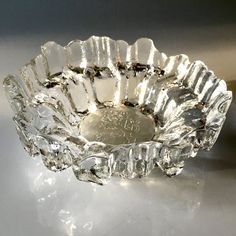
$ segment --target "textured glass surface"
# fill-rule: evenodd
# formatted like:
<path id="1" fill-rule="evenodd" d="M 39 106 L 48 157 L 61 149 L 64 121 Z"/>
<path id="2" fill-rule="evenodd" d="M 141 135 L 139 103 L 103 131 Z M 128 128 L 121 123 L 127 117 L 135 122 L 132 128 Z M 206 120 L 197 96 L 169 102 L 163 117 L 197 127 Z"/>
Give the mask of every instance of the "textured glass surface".
<path id="1" fill-rule="evenodd" d="M 217 138 L 224 122 L 226 113 L 232 99 L 232 92 L 228 91 L 225 82 L 214 75 L 202 61 L 196 61 L 191 63 L 186 55 L 167 56 L 156 49 L 151 39 L 141 38 L 132 45 L 120 40 L 116 41 L 106 37 L 98 37 L 94 36 L 85 41 L 76 40 L 63 47 L 53 42 L 49 42 L 42 46 L 41 54 L 22 68 L 20 76 L 8 76 L 4 81 L 4 86 L 10 103 L 15 114 L 13 118 L 21 141 L 31 156 L 41 156 L 45 166 L 54 171 L 60 171 L 69 167 L 73 169 L 75 176 L 80 180 L 102 184 L 112 175 L 118 175 L 125 178 L 141 177 L 147 175 L 157 166 L 169 176 L 179 174 L 183 168 L 185 160 L 196 155 L 199 149 L 210 150 Z"/>

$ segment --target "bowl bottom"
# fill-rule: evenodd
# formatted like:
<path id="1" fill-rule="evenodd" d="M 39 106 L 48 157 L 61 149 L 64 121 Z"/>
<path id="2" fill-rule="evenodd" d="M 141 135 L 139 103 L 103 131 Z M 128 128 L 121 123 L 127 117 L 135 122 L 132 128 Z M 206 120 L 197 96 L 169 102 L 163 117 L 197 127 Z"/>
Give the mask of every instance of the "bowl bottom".
<path id="1" fill-rule="evenodd" d="M 96 110 L 96 111 L 88 115 L 81 121 L 80 125 L 80 129 L 81 135 L 90 141 L 96 141 L 114 145 L 134 143 L 138 143 L 142 142 L 151 141 L 154 135 L 155 131 L 155 124 L 153 118 L 140 112 L 139 108 L 127 107 L 122 105 L 115 107 L 108 107 Z"/>

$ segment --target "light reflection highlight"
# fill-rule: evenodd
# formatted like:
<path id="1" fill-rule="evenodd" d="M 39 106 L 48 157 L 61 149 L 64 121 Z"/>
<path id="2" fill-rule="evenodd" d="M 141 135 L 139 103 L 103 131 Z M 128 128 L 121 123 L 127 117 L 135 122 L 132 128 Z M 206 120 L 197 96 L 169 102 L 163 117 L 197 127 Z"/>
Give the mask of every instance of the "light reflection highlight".
<path id="1" fill-rule="evenodd" d="M 60 235 L 66 235 L 70 236 L 79 235 L 103 235 L 102 232 L 108 232 L 118 225 L 122 227 L 137 227 L 142 224 L 146 232 L 150 231 L 150 225 L 157 224 L 155 219 L 159 218 L 159 212 L 162 212 L 164 217 L 159 223 L 161 228 L 165 226 L 163 220 L 170 222 L 174 222 L 175 218 L 181 216 L 187 221 L 193 219 L 201 204 L 201 200 L 204 182 L 201 178 L 195 179 L 191 171 L 175 178 L 168 178 L 158 171 L 154 171 L 151 175 L 145 178 L 131 180 L 121 179 L 115 176 L 106 186 L 101 186 L 91 183 L 78 182 L 70 170 L 59 173 L 55 173 L 46 169 L 40 159 L 29 162 L 28 173 L 28 179 L 30 188 L 35 197 L 39 222 L 43 225 L 54 229 Z M 147 214 L 151 222 L 143 220 Z"/>

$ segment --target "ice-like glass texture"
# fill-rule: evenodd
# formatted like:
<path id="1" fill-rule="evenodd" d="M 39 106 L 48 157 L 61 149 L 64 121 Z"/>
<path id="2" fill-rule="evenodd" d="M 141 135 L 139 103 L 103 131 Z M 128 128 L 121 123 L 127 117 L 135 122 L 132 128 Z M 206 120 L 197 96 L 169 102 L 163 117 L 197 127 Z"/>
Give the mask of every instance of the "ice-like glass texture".
<path id="1" fill-rule="evenodd" d="M 224 122 L 226 113 L 232 99 L 232 92 L 227 90 L 226 83 L 214 75 L 202 61 L 196 61 L 191 63 L 186 55 L 168 56 L 158 51 L 151 40 L 146 38 L 138 39 L 132 46 L 121 40 L 116 41 L 109 38 L 92 36 L 86 41 L 76 40 L 63 47 L 53 42 L 49 42 L 42 46 L 41 54 L 22 68 L 20 76 L 7 76 L 4 81 L 4 87 L 10 103 L 15 114 L 13 118 L 19 135 L 25 149 L 34 157 L 41 156 L 45 166 L 54 171 L 60 171 L 72 166 L 75 176 L 80 180 L 102 184 L 112 175 L 118 175 L 125 178 L 130 178 L 146 176 L 157 166 L 169 176 L 179 174 L 183 168 L 185 160 L 196 155 L 199 149 L 210 150 L 217 138 Z"/>

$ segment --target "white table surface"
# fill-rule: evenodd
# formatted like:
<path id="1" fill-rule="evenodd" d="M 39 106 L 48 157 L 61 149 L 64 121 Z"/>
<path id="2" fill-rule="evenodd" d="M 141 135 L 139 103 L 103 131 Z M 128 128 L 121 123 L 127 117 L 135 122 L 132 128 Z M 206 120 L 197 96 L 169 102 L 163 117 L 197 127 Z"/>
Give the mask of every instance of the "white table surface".
<path id="1" fill-rule="evenodd" d="M 171 236 L 179 235 L 183 236 L 216 235 L 232 236 L 236 235 L 236 122 L 236 101 L 232 104 L 223 130 L 214 148 L 209 152 L 202 152 L 194 159 L 188 160 L 182 174 L 174 178 L 167 178 L 156 168 L 149 177 L 127 181 L 114 178 L 104 187 L 77 181 L 70 170 L 57 174 L 49 171 L 42 165 L 41 161 L 31 159 L 23 149 L 19 141 L 11 118 L 12 114 L 4 95 L 2 87 L 0 87 L 0 236 L 65 236 L 82 235 L 111 236 L 129 235 L 148 236 Z M 200 45 L 195 41 L 190 46 L 179 40 L 166 42 L 163 37 L 159 44 L 164 46 L 163 51 L 169 48 L 169 53 L 178 54 L 181 47 L 194 59 L 198 58 L 202 59 L 221 76 L 232 78 L 235 73 L 236 45 L 232 40 L 211 44 L 207 49 L 207 43 Z M 39 52 L 39 45 L 48 40 L 50 36 L 15 37 L 0 38 L 0 72 L 1 78 L 10 72 L 15 73 L 18 68 Z M 57 37 L 59 42 L 66 42 L 71 35 Z M 215 56 L 220 55 L 224 60 Z"/>

